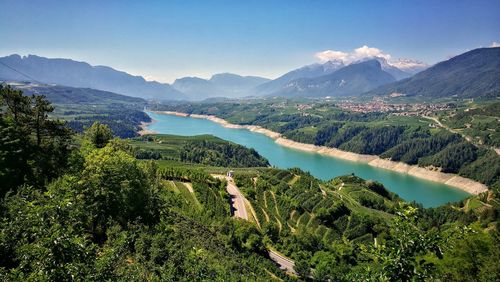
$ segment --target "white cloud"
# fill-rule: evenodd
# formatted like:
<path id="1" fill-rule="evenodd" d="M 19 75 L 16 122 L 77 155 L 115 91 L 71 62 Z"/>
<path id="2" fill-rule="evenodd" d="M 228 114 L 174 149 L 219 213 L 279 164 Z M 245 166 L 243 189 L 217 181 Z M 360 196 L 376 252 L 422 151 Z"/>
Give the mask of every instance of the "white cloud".
<path id="1" fill-rule="evenodd" d="M 495 48 L 500 47 L 500 43 L 496 42 L 493 42 L 490 47 L 491 47 Z"/>
<path id="2" fill-rule="evenodd" d="M 408 59 L 392 59 L 392 56 L 380 49 L 364 45 L 349 52 L 345 52 L 336 50 L 327 50 L 320 52 L 315 53 L 315 57 L 322 62 L 326 62 L 332 60 L 341 60 L 345 65 L 368 58 L 372 58 L 377 57 L 385 59 L 389 65 L 397 67 L 402 69 L 423 68 L 427 67 L 427 64 L 419 61 Z"/>
<path id="3" fill-rule="evenodd" d="M 326 50 L 321 52 L 317 52 L 315 55 L 316 58 L 323 62 L 331 60 L 340 60 L 347 64 L 356 61 L 366 58 L 377 57 L 385 58 L 387 60 L 391 60 L 391 55 L 388 54 L 377 48 L 371 47 L 365 45 L 360 47 L 348 53 L 346 52 L 334 50 Z"/>
<path id="4" fill-rule="evenodd" d="M 380 57 L 390 61 L 391 55 L 382 52 L 382 50 L 364 45 L 362 47 L 355 49 L 353 53 L 351 53 L 353 57 L 359 60 L 360 59 L 371 57 Z"/>
<path id="5" fill-rule="evenodd" d="M 328 50 L 324 50 L 326 51 L 316 53 L 315 56 L 317 58 L 324 62 L 332 60 L 337 60 L 346 61 L 349 55 L 350 54 L 340 51 Z"/>

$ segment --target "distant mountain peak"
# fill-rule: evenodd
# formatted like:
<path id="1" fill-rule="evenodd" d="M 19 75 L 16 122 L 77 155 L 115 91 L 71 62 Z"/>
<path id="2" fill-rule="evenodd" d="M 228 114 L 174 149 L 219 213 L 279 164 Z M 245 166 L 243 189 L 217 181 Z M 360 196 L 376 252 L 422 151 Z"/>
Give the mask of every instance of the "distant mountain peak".
<path id="1" fill-rule="evenodd" d="M 320 76 L 309 78 L 300 78 L 292 80 L 287 83 L 279 90 L 269 95 L 277 96 L 294 97 L 310 97 L 333 96 L 352 96 L 359 95 L 367 91 L 384 84 L 395 81 L 393 76 L 383 70 L 380 62 L 376 59 L 366 59 L 366 60 L 343 67 L 331 73 Z"/>
<path id="2" fill-rule="evenodd" d="M 214 74 L 209 80 L 196 77 L 187 77 L 176 79 L 173 85 L 174 88 L 188 95 L 193 99 L 200 100 L 213 97 L 232 97 L 230 98 L 248 96 L 254 93 L 250 90 L 259 85 L 268 81 L 269 79 L 256 76 L 242 76 L 237 74 L 225 72 L 227 73 L 222 73 Z"/>
<path id="3" fill-rule="evenodd" d="M 413 74 L 428 68 L 430 66 L 426 63 L 418 60 L 408 59 L 399 58 L 398 60 L 394 61 L 391 62 L 391 65 L 401 70 L 406 71 Z"/>
<path id="4" fill-rule="evenodd" d="M 323 64 L 323 68 L 327 71 L 334 70 L 336 70 L 344 66 L 345 66 L 342 60 L 334 59 L 336 60 L 330 60 L 326 62 Z"/>
<path id="5" fill-rule="evenodd" d="M 16 54 L 0 58 L 0 62 L 9 67 L 0 66 L 0 78 L 7 80 L 19 81 L 34 80 L 49 84 L 56 84 L 66 86 L 81 88 L 91 88 L 104 91 L 108 91 L 128 96 L 159 100 L 172 100 L 187 99 L 184 94 L 172 88 L 169 84 L 152 81 L 147 81 L 141 76 L 135 76 L 122 71 L 116 70 L 107 66 L 93 66 L 85 62 L 81 62 L 70 59 L 58 58 L 48 58 L 35 55 L 22 56 Z"/>
<path id="6" fill-rule="evenodd" d="M 407 79 L 379 87 L 368 93 L 368 95 L 387 95 L 395 92 L 404 94 L 408 96 L 419 96 L 431 98 L 456 97 L 466 98 L 483 97 L 500 97 L 500 49 L 494 48 L 480 48 L 462 54 L 436 64 Z M 413 62 L 403 62 L 411 65 Z"/>

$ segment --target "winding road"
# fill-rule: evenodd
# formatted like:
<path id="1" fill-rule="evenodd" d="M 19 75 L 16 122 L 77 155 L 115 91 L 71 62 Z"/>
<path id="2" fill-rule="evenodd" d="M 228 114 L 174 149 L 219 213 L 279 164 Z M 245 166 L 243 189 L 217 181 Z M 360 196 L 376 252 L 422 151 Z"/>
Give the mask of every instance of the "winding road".
<path id="1" fill-rule="evenodd" d="M 212 175 L 212 176 L 220 179 L 224 179 L 227 181 L 227 185 L 226 189 L 231 198 L 232 211 L 234 217 L 243 219 L 248 221 L 248 213 L 246 209 L 245 202 L 245 198 L 241 192 L 235 184 L 232 178 L 226 176 L 220 175 Z M 273 250 L 269 250 L 268 253 L 270 258 L 283 270 L 290 273 L 295 274 L 294 266 L 294 262 Z"/>
<path id="2" fill-rule="evenodd" d="M 231 202 L 233 214 L 234 217 L 243 219 L 248 220 L 248 214 L 245 205 L 245 199 L 238 188 L 234 183 L 232 179 L 226 178 L 227 182 L 227 188 L 226 188 L 228 193 L 231 197 Z"/>

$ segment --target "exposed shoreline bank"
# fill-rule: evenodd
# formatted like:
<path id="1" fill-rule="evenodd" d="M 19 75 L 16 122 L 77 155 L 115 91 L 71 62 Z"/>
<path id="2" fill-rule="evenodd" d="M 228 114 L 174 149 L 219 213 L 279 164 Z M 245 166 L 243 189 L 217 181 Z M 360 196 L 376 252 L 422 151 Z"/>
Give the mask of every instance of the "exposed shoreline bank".
<path id="1" fill-rule="evenodd" d="M 218 123 L 227 128 L 242 129 L 246 129 L 250 131 L 263 134 L 275 140 L 277 144 L 290 148 L 303 151 L 316 153 L 336 158 L 357 162 L 366 163 L 371 166 L 409 175 L 419 178 L 440 183 L 459 189 L 468 193 L 474 195 L 487 191 L 487 186 L 478 182 L 455 174 L 445 173 L 414 165 L 383 159 L 375 155 L 370 155 L 360 154 L 323 146 L 319 146 L 312 144 L 301 143 L 285 138 L 281 134 L 259 126 L 251 125 L 239 125 L 230 123 L 224 119 L 209 115 L 188 114 L 184 113 L 169 111 L 152 111 L 153 113 L 205 119 Z M 145 130 L 143 134 L 154 133 Z M 150 124 L 145 124 L 143 129 Z"/>
<path id="2" fill-rule="evenodd" d="M 142 135 L 151 134 L 157 134 L 157 132 L 147 129 L 148 126 L 156 122 L 156 120 L 152 119 L 151 122 L 140 122 L 142 123 L 138 126 L 142 129 L 137 132 L 137 133 L 142 136 Z"/>

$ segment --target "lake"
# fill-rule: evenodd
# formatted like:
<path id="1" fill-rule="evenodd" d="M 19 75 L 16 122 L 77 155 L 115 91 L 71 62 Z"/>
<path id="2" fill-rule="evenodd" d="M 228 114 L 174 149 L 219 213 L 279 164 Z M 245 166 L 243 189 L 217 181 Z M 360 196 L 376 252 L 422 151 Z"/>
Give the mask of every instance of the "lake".
<path id="1" fill-rule="evenodd" d="M 370 166 L 365 163 L 354 162 L 323 155 L 296 150 L 279 145 L 270 137 L 244 129 L 233 129 L 224 127 L 217 123 L 204 119 L 168 115 L 146 112 L 156 122 L 148 126 L 148 129 L 161 134 L 170 134 L 188 136 L 204 134 L 210 134 L 226 140 L 252 148 L 269 160 L 270 164 L 279 168 L 286 168 L 297 167 L 309 172 L 316 177 L 323 180 L 328 180 L 334 177 L 353 173 L 363 178 L 378 181 L 384 184 L 386 188 L 408 201 L 414 201 L 420 203 L 425 207 L 435 207 L 447 203 L 461 200 L 468 196 L 468 193 L 450 186 L 383 169 Z"/>

